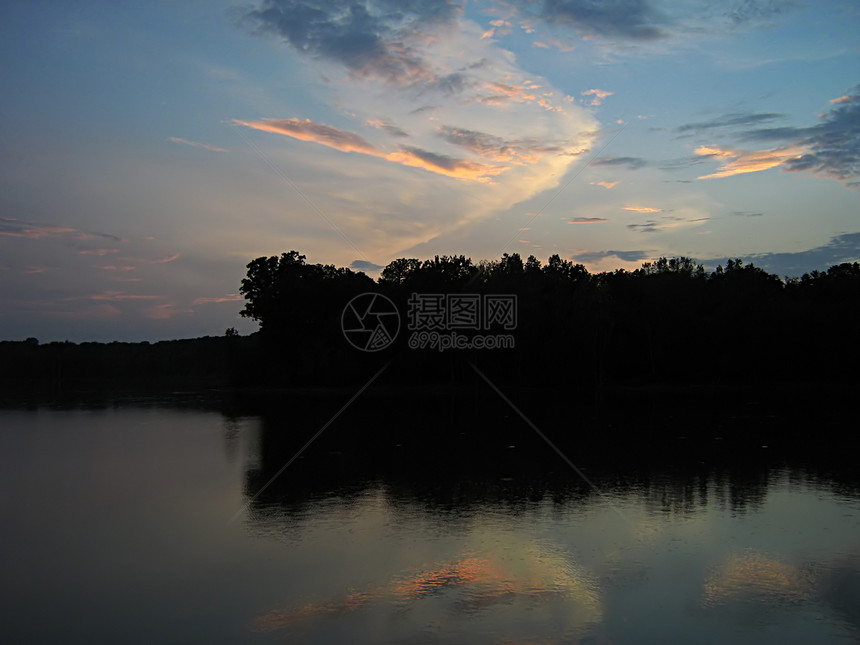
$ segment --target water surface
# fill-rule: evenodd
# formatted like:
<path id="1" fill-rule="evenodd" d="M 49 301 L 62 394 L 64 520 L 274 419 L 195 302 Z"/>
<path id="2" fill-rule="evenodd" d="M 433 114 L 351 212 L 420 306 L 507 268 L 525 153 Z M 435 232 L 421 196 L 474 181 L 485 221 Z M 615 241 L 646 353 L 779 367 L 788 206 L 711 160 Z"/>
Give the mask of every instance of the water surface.
<path id="1" fill-rule="evenodd" d="M 677 459 L 642 454 L 613 459 L 584 451 L 571 456 L 592 484 L 586 483 L 545 445 L 526 438 L 527 427 L 512 428 L 482 453 L 459 454 L 394 439 L 364 442 L 364 452 L 341 440 L 333 425 L 331 438 L 313 445 L 260 494 L 260 489 L 296 451 L 282 438 L 298 431 L 282 418 L 265 415 L 230 416 L 203 407 L 127 404 L 93 410 L 0 410 L 4 575 L 2 621 L 3 642 L 546 643 L 641 643 L 645 642 L 758 643 L 860 642 L 860 488 L 850 468 L 762 452 L 709 460 L 692 451 Z M 345 416 L 341 429 L 378 436 Z"/>

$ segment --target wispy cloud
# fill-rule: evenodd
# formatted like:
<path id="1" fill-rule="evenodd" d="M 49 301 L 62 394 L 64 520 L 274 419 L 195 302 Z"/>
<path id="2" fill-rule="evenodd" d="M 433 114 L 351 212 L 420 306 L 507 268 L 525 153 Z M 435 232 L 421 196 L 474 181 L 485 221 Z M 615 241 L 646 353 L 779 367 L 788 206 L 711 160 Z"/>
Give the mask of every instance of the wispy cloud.
<path id="1" fill-rule="evenodd" d="M 166 256 L 162 258 L 154 259 L 126 258 L 122 258 L 129 260 L 138 262 L 144 264 L 163 264 L 172 262 L 179 258 L 181 255 L 179 252 Z"/>
<path id="2" fill-rule="evenodd" d="M 395 125 L 380 119 L 369 119 L 365 122 L 370 126 L 382 130 L 395 137 L 409 137 L 409 134 L 401 128 Z"/>
<path id="3" fill-rule="evenodd" d="M 703 146 L 696 149 L 697 154 L 715 157 L 724 161 L 723 165 L 716 172 L 698 177 L 698 179 L 710 179 L 727 177 L 735 175 L 762 171 L 784 165 L 793 160 L 799 159 L 805 152 L 805 148 L 797 146 L 769 150 L 747 151 Z"/>
<path id="4" fill-rule="evenodd" d="M 164 299 L 166 296 L 156 295 L 150 295 L 130 294 L 119 291 L 110 291 L 89 296 L 86 299 L 101 301 L 117 301 L 140 300 Z"/>
<path id="5" fill-rule="evenodd" d="M 100 248 L 98 249 L 87 249 L 78 251 L 78 254 L 83 255 L 104 256 L 119 253 L 121 249 L 108 249 Z"/>
<path id="6" fill-rule="evenodd" d="M 590 182 L 591 185 L 601 186 L 607 189 L 612 189 L 621 182 L 617 182 L 619 181 L 611 182 L 600 181 L 598 182 Z"/>
<path id="7" fill-rule="evenodd" d="M 226 149 L 197 142 L 175 137 L 169 137 L 168 140 L 172 142 L 189 146 L 201 149 L 217 152 L 228 152 L 228 150 Z"/>
<path id="8" fill-rule="evenodd" d="M 590 165 L 595 166 L 624 166 L 630 169 L 638 169 L 648 165 L 648 161 L 642 158 L 636 157 L 625 156 L 623 157 L 602 157 L 593 161 Z"/>
<path id="9" fill-rule="evenodd" d="M 193 310 L 188 308 L 184 308 L 171 304 L 166 303 L 146 308 L 143 311 L 144 316 L 150 319 L 157 320 L 162 320 L 171 318 L 175 316 L 193 314 Z"/>
<path id="10" fill-rule="evenodd" d="M 660 218 L 648 220 L 643 223 L 636 223 L 628 224 L 627 229 L 642 233 L 653 233 L 671 229 L 683 228 L 700 225 L 705 222 L 711 219 L 708 217 L 686 217 L 664 216 Z"/>
<path id="11" fill-rule="evenodd" d="M 663 209 L 655 208 L 651 207 L 635 206 L 625 206 L 624 210 L 636 212 L 641 213 L 653 213 L 662 212 Z"/>
<path id="12" fill-rule="evenodd" d="M 454 178 L 483 182 L 489 182 L 493 176 L 503 173 L 507 170 L 506 166 L 487 164 L 460 159 L 410 146 L 400 146 L 398 151 L 384 152 L 359 135 L 341 130 L 330 126 L 293 118 L 294 119 L 265 119 L 261 121 L 248 121 L 234 120 L 238 124 L 251 128 L 285 135 L 304 141 L 314 142 L 344 152 L 355 152 L 380 158 L 407 166 L 416 167 L 432 172 Z"/>
<path id="13" fill-rule="evenodd" d="M 195 299 L 192 304 L 197 305 L 201 304 L 216 303 L 243 301 L 244 297 L 238 294 L 228 294 L 223 296 L 209 297 L 200 297 Z"/>
<path id="14" fill-rule="evenodd" d="M 610 221 L 606 218 L 590 217 L 576 217 L 566 222 L 569 224 L 587 224 L 600 223 Z"/>
<path id="15" fill-rule="evenodd" d="M 696 154 L 716 156 L 721 159 L 732 159 L 715 173 L 704 175 L 700 179 L 717 178 L 780 167 L 785 171 L 808 172 L 850 183 L 860 177 L 860 85 L 846 95 L 830 101 L 832 108 L 820 116 L 817 124 L 806 127 L 774 127 L 743 130 L 735 134 L 743 141 L 770 142 L 782 143 L 777 148 L 749 151 L 727 147 L 701 146 L 696 150 Z M 738 125 L 751 125 L 739 121 Z"/>
<path id="16" fill-rule="evenodd" d="M 74 240 L 88 240 L 98 238 L 104 238 L 119 242 L 123 240 L 115 235 L 103 233 L 91 232 L 68 226 L 37 223 L 14 218 L 0 217 L 0 236 L 34 239 L 51 238 L 64 238 Z"/>
<path id="17" fill-rule="evenodd" d="M 756 125 L 779 119 L 785 116 L 778 113 L 760 113 L 734 112 L 703 122 L 690 123 L 679 126 L 676 131 L 680 133 L 700 133 L 719 128 L 725 128 Z"/>

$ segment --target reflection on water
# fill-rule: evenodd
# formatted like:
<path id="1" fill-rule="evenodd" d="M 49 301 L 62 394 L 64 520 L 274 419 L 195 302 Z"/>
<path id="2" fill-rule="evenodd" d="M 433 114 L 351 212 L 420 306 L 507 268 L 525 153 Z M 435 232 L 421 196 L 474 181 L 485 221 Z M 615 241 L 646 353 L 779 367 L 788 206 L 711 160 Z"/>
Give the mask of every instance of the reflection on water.
<path id="1" fill-rule="evenodd" d="M 11 553 L 0 598 L 5 642 L 102 642 L 513 643 L 772 642 L 860 642 L 860 487 L 851 460 L 791 454 L 773 447 L 667 442 L 658 446 L 568 445 L 563 448 L 603 494 L 586 484 L 546 446 L 516 427 L 500 425 L 491 438 L 467 422 L 431 436 L 414 426 L 375 426 L 352 419 L 323 437 L 258 496 L 259 491 L 307 439 L 300 430 L 315 426 L 282 414 L 231 416 L 213 410 L 176 405 L 57 411 L 0 411 L 0 482 L 8 494 L 0 499 L 2 550 Z M 236 522 L 228 521 L 243 504 L 249 505 Z"/>

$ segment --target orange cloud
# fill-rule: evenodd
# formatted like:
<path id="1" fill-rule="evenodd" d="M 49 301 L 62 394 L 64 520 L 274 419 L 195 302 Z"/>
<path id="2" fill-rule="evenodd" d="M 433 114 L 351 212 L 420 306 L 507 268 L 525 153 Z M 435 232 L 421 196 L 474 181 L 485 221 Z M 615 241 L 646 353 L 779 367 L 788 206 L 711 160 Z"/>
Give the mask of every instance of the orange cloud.
<path id="1" fill-rule="evenodd" d="M 228 150 L 221 148 L 179 138 L 175 137 L 169 137 L 169 141 L 211 151 L 220 152 L 227 152 Z"/>
<path id="2" fill-rule="evenodd" d="M 599 106 L 605 98 L 614 94 L 613 92 L 597 89 L 591 89 L 586 91 L 581 92 L 581 96 L 591 96 L 595 97 L 589 102 L 589 105 L 594 106 Z"/>
<path id="3" fill-rule="evenodd" d="M 607 182 L 601 181 L 599 182 L 590 182 L 591 185 L 595 185 L 604 187 L 605 188 L 610 189 L 614 187 L 620 183 L 620 182 L 617 181 L 613 182 Z"/>
<path id="4" fill-rule="evenodd" d="M 851 100 L 849 96 L 843 96 L 828 101 L 832 104 L 837 104 L 849 102 Z"/>
<path id="5" fill-rule="evenodd" d="M 800 157 L 805 152 L 805 148 L 798 146 L 794 146 L 778 149 L 746 152 L 705 146 L 701 146 L 695 150 L 696 154 L 716 157 L 725 161 L 717 172 L 699 177 L 697 179 L 706 179 L 719 178 L 748 173 L 757 172 L 780 166 L 793 159 Z"/>
<path id="6" fill-rule="evenodd" d="M 115 271 L 132 271 L 137 267 L 126 265 L 107 265 L 99 267 L 104 270 Z"/>
<path id="7" fill-rule="evenodd" d="M 636 212 L 641 213 L 651 213 L 662 212 L 662 209 L 648 207 L 630 206 L 625 206 L 624 210 Z"/>
<path id="8" fill-rule="evenodd" d="M 382 152 L 362 137 L 356 134 L 343 131 L 333 127 L 313 122 L 308 119 L 302 120 L 296 118 L 286 119 L 267 119 L 260 121 L 248 121 L 234 120 L 235 123 L 258 130 L 285 135 L 299 140 L 317 143 L 344 152 L 358 152 L 375 156 L 384 156 Z"/>
<path id="9" fill-rule="evenodd" d="M 492 182 L 491 177 L 507 171 L 508 167 L 485 164 L 454 158 L 413 147 L 402 146 L 398 152 L 386 152 L 376 147 L 361 136 L 308 120 L 290 119 L 266 119 L 262 121 L 249 122 L 234 120 L 237 124 L 259 130 L 281 134 L 305 141 L 317 143 L 344 152 L 356 152 L 380 158 L 407 166 L 420 168 L 435 173 L 455 178 L 483 182 Z"/>

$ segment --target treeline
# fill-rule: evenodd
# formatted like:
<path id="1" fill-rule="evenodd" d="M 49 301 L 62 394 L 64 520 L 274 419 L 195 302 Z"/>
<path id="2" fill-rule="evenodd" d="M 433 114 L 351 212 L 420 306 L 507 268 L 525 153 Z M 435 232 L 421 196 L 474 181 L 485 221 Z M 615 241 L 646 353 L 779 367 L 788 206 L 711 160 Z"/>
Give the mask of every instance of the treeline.
<path id="1" fill-rule="evenodd" d="M 152 343 L 40 343 L 35 339 L 0 342 L 3 386 L 46 390 L 83 387 L 220 388 L 351 386 L 363 384 L 379 368 L 388 365 L 379 383 L 397 387 L 475 381 L 474 364 L 498 385 L 594 391 L 620 386 L 787 384 L 856 382 L 860 353 L 857 330 L 860 311 L 860 263 L 847 263 L 786 280 L 740 260 L 732 260 L 710 272 L 689 258 L 659 259 L 633 271 L 590 273 L 585 267 L 554 255 L 544 264 L 532 255 L 524 261 L 517 253 L 477 264 L 464 256 L 438 256 L 431 260 L 397 259 L 384 268 L 378 280 L 349 269 L 306 262 L 306 257 L 293 250 L 280 256 L 258 258 L 249 263 L 240 291 L 247 300 L 241 314 L 260 323 L 260 331 L 244 338 L 230 330 L 223 336 Z M 516 346 L 504 349 L 411 349 L 410 298 L 415 294 L 517 295 L 515 328 L 508 331 Z M 368 292 L 382 293 L 394 302 L 400 314 L 400 329 L 393 343 L 377 352 L 363 352 L 351 345 L 343 331 L 343 309 L 353 296 Z M 471 340 L 476 333 L 499 334 L 498 329 L 457 331 Z"/>
<path id="2" fill-rule="evenodd" d="M 621 270 L 592 274 L 583 266 L 553 255 L 544 264 L 532 255 L 524 261 L 517 253 L 503 255 L 501 259 L 476 264 L 463 255 L 435 257 L 431 260 L 397 259 L 384 268 L 376 282 L 359 272 L 305 263 L 305 257 L 294 251 L 279 257 L 259 258 L 250 263 L 240 291 L 248 299 L 242 315 L 258 320 L 270 361 L 259 371 L 270 382 L 334 384 L 367 377 L 373 367 L 392 361 L 385 377 L 395 384 L 449 381 L 475 377 L 469 361 L 486 371 L 496 383 L 539 387 L 569 385 L 593 389 L 614 385 L 646 385 L 837 382 L 856 381 L 860 349 L 856 330 L 860 312 L 860 263 L 846 263 L 785 280 L 737 258 L 710 272 L 689 258 L 661 258 L 634 271 Z M 513 349 L 453 350 L 409 349 L 409 301 L 411 294 L 516 294 L 517 320 Z M 351 294 L 376 290 L 394 301 L 401 315 L 401 330 L 394 344 L 372 355 L 355 350 L 343 338 L 340 313 Z"/>
<path id="3" fill-rule="evenodd" d="M 231 331 L 230 335 L 157 342 L 73 343 L 69 341 L 41 343 L 35 337 L 18 342 L 0 341 L 0 363 L 3 367 L 0 383 L 3 388 L 0 399 L 8 398 L 14 400 L 24 394 L 40 397 L 53 397 L 79 391 L 116 392 L 161 392 L 180 389 L 224 388 L 242 384 L 242 375 L 253 369 L 251 364 L 258 353 L 259 339 L 255 336 L 240 337 Z"/>

